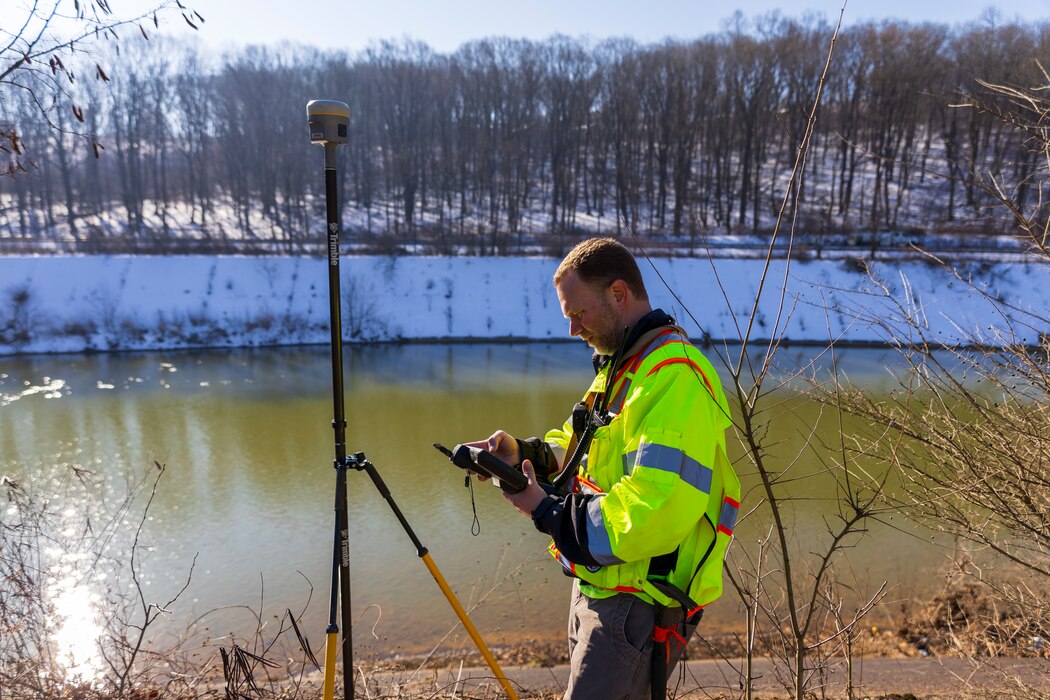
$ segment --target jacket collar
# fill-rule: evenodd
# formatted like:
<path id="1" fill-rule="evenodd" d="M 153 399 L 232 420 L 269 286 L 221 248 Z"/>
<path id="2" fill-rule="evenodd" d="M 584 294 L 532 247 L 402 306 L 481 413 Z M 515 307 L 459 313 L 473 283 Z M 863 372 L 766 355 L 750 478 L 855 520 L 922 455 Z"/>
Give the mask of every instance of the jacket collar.
<path id="1" fill-rule="evenodd" d="M 661 309 L 656 309 L 651 311 L 638 320 L 635 324 L 627 333 L 626 341 L 622 344 L 625 349 L 622 355 L 620 362 L 637 352 L 642 344 L 650 340 L 655 331 L 661 331 L 669 326 L 675 326 L 675 319 Z M 611 361 L 611 356 L 595 353 L 592 357 L 592 363 L 597 373 Z"/>

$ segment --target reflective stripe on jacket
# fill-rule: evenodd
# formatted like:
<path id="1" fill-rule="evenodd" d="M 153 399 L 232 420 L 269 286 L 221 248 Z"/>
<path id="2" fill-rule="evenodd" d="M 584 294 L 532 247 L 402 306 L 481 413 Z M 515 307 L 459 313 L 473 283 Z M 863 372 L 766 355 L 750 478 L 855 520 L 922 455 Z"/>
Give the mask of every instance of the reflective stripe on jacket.
<path id="1" fill-rule="evenodd" d="M 613 378 L 608 409 L 613 419 L 597 429 L 576 480 L 575 491 L 596 495 L 587 503 L 587 550 L 601 566 L 585 567 L 568 561 L 552 542 L 550 549 L 570 574 L 582 579 L 581 590 L 597 599 L 624 590 L 665 605 L 679 605 L 649 583 L 651 559 L 677 551 L 677 557 L 666 579 L 701 607 L 721 596 L 723 558 L 734 528 L 740 500 L 740 484 L 726 456 L 725 430 L 731 423 L 727 402 L 713 366 L 687 339 L 681 328 L 663 327 L 645 334 L 633 347 Z M 544 439 L 564 451 L 573 433 L 570 421 L 560 429 L 550 431 Z M 587 394 L 604 391 L 611 368 L 607 366 L 595 378 Z"/>

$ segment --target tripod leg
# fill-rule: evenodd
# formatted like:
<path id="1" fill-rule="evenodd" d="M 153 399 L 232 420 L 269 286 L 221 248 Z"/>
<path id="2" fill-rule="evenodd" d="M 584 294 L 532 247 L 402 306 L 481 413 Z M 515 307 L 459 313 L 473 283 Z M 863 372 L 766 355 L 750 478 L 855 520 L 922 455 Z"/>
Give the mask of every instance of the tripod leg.
<path id="1" fill-rule="evenodd" d="M 335 669 L 338 644 L 338 629 L 334 630 L 329 629 L 326 634 L 325 660 L 323 682 L 323 700 L 334 700 Z"/>
<path id="2" fill-rule="evenodd" d="M 421 543 L 395 501 L 385 483 L 372 463 L 365 459 L 362 452 L 355 456 L 356 468 L 366 470 L 380 494 L 386 500 L 408 536 L 417 549 L 417 554 L 421 558 L 466 630 L 506 693 L 509 700 L 518 700 L 518 695 L 501 669 L 476 628 L 430 556 L 426 547 Z"/>
<path id="3" fill-rule="evenodd" d="M 424 549 L 424 553 L 421 558 L 440 588 L 473 641 L 506 693 L 510 700 L 518 700 L 518 696 L 474 625 L 428 553 Z"/>

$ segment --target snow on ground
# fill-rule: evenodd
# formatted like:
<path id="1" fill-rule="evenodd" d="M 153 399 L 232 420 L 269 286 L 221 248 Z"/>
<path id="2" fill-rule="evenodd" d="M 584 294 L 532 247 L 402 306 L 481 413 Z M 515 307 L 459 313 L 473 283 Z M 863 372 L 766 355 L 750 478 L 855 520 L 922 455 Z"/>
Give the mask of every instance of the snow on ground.
<path id="1" fill-rule="evenodd" d="M 193 347 L 328 343 L 328 261 L 317 257 L 0 257 L 0 354 Z M 567 326 L 550 281 L 558 261 L 550 258 L 343 256 L 341 263 L 343 334 L 350 341 L 472 340 L 495 339 L 546 340 L 566 338 Z M 870 319 L 892 317 L 896 301 L 924 319 L 935 338 L 954 343 L 1004 323 L 993 307 L 971 288 L 935 265 L 920 262 L 878 263 L 872 268 L 893 292 L 894 303 L 871 293 L 875 286 L 856 261 L 818 260 L 803 262 L 775 261 L 767 277 L 750 339 L 770 338 L 781 326 L 788 341 L 826 343 L 830 337 L 855 342 L 882 342 L 887 338 Z M 641 265 L 653 303 L 673 313 L 693 337 L 738 340 L 745 330 L 761 277 L 761 260 L 661 258 Z M 971 263 L 959 272 L 976 279 L 983 290 L 1018 308 L 1019 336 L 1034 343 L 1050 315 L 1050 267 L 1044 263 Z"/>

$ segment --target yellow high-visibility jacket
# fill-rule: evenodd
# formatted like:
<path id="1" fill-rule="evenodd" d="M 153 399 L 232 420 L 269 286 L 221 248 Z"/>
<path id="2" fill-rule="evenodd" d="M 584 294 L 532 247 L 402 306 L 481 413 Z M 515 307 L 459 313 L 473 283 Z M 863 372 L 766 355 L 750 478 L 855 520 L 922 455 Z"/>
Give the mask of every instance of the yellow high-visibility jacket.
<path id="1" fill-rule="evenodd" d="M 568 560 L 553 541 L 549 549 L 570 574 L 581 579 L 582 593 L 599 599 L 627 591 L 649 601 L 674 607 L 681 604 L 656 588 L 651 580 L 666 581 L 684 593 L 700 608 L 721 596 L 724 555 L 734 528 L 740 503 L 740 483 L 726 455 L 725 430 L 732 423 L 719 378 L 708 360 L 690 344 L 683 330 L 673 326 L 664 326 L 648 332 L 632 345 L 614 377 L 608 365 L 597 374 L 584 400 L 610 386 L 609 423 L 597 429 L 574 483 L 575 494 L 590 494 L 590 498 L 575 498 L 586 513 L 586 551 L 590 566 Z M 562 428 L 550 431 L 543 439 L 557 449 L 568 450 L 573 428 L 568 420 Z M 653 558 L 657 559 L 664 571 L 650 571 Z"/>

